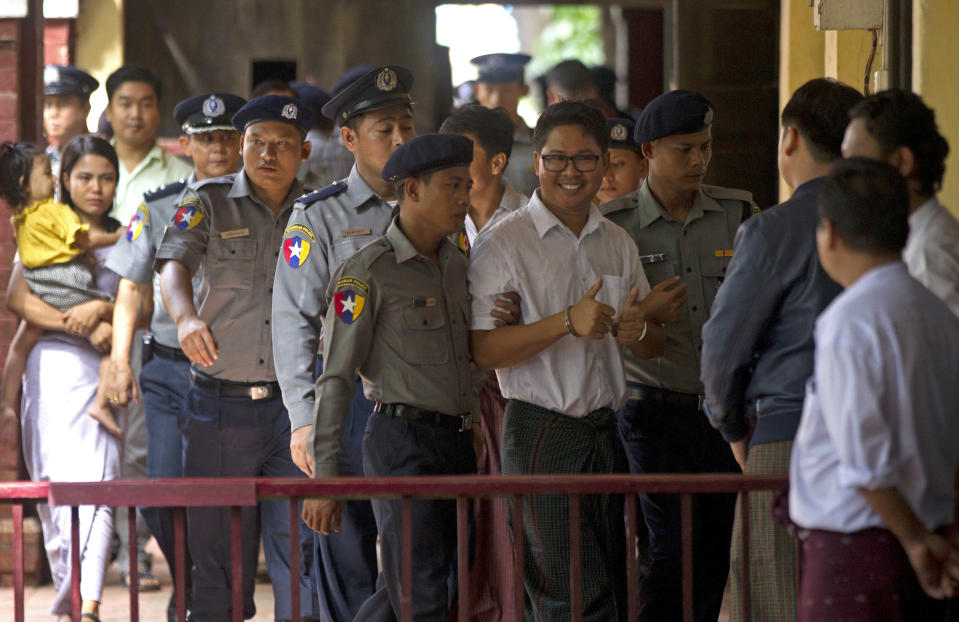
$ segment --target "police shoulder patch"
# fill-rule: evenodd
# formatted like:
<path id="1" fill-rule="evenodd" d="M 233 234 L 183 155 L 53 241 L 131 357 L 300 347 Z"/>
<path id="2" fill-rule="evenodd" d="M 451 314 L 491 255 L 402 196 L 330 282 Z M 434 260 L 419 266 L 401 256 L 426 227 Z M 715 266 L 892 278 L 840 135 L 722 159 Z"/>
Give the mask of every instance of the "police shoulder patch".
<path id="1" fill-rule="evenodd" d="M 148 192 L 144 193 L 144 199 L 149 202 L 152 201 L 173 195 L 182 191 L 187 185 L 184 179 L 179 180 L 159 187 Z"/>
<path id="2" fill-rule="evenodd" d="M 288 226 L 284 233 L 284 239 L 282 245 L 282 251 L 284 260 L 289 267 L 294 269 L 298 268 L 304 264 L 309 256 L 312 246 L 316 242 L 316 238 L 314 234 L 309 228 L 304 225 L 298 224 L 293 224 Z"/>
<path id="3" fill-rule="evenodd" d="M 365 308 L 370 292 L 370 288 L 368 283 L 358 278 L 349 276 L 342 276 L 337 280 L 332 302 L 338 318 L 347 325 L 354 323 L 360 316 Z"/>
<path id="4" fill-rule="evenodd" d="M 194 195 L 183 197 L 173 217 L 173 225 L 179 229 L 192 229 L 202 221 L 203 217 L 203 211 L 202 204 L 199 198 Z"/>
<path id="5" fill-rule="evenodd" d="M 752 192 L 745 190 L 708 185 L 702 185 L 701 188 L 705 194 L 714 199 L 721 200 L 733 200 L 747 202 L 752 206 L 754 203 Z"/>
<path id="6" fill-rule="evenodd" d="M 318 201 L 334 196 L 341 193 L 347 189 L 347 185 L 346 181 L 339 181 L 301 197 L 297 202 L 307 206 Z"/>
<path id="7" fill-rule="evenodd" d="M 147 210 L 146 205 L 141 205 L 137 210 L 129 222 L 124 235 L 127 241 L 131 243 L 136 241 L 142 232 L 144 226 L 148 223 Z"/>

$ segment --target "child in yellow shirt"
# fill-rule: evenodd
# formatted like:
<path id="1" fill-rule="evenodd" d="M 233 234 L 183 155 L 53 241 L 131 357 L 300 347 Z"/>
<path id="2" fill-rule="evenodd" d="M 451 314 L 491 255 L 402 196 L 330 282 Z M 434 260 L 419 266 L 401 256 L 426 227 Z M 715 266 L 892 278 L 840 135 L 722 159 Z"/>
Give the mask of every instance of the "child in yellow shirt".
<path id="1" fill-rule="evenodd" d="M 24 264 L 24 277 L 32 293 L 62 312 L 90 300 L 112 300 L 111 296 L 97 289 L 91 268 L 90 257 L 85 253 L 88 249 L 109 246 L 116 243 L 123 230 L 108 234 L 91 233 L 87 224 L 83 224 L 72 208 L 53 199 L 55 183 L 49 158 L 39 147 L 31 144 L 5 142 L 0 149 L 0 196 L 10 207 L 20 263 Z M 43 330 L 22 321 L 10 349 L 0 392 L 0 414 L 7 416 L 19 412 L 19 387 L 28 354 Z M 114 434 L 119 432 L 102 390 L 98 390 L 97 397 L 89 413 Z"/>

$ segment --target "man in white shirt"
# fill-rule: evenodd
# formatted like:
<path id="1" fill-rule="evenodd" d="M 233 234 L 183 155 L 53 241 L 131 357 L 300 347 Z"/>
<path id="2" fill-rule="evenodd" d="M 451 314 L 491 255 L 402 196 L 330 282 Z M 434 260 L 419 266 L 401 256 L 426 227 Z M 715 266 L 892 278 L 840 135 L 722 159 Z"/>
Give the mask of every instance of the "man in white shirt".
<path id="1" fill-rule="evenodd" d="M 897 168 L 906 181 L 909 197 L 909 217 L 910 235 L 902 256 L 910 273 L 947 304 L 954 314 L 959 315 L 959 221 L 937 200 L 936 193 L 941 186 L 949 144 L 937 129 L 934 111 L 926 106 L 920 96 L 903 90 L 887 90 L 868 97 L 852 109 L 842 148 L 844 157 L 865 157 L 882 160 Z"/>
<path id="2" fill-rule="evenodd" d="M 807 384 L 804 410 L 791 456 L 789 504 L 791 519 L 803 529 L 803 568 L 797 620 L 942 620 L 944 604 L 933 599 L 954 596 L 959 578 L 959 540 L 955 537 L 956 481 L 959 458 L 959 386 L 950 375 L 959 367 L 959 322 L 947 307 L 910 275 L 899 257 L 908 235 L 907 213 L 909 201 L 904 182 L 893 166 L 861 157 L 835 162 L 820 194 L 817 248 L 822 268 L 845 289 L 816 320 L 814 374 Z M 952 543 L 936 531 L 945 528 L 951 531 Z"/>
<path id="3" fill-rule="evenodd" d="M 473 311 L 471 341 L 473 358 L 480 367 L 496 369 L 503 395 L 508 398 L 503 431 L 503 472 L 509 474 L 550 473 L 609 473 L 627 470 L 624 452 L 616 433 L 614 412 L 627 397 L 622 358 L 624 345 L 639 357 L 650 358 L 663 353 L 664 330 L 651 321 L 657 297 L 647 298 L 650 291 L 635 245 L 625 231 L 606 219 L 591 203 L 608 165 L 608 136 L 602 114 L 583 103 L 563 102 L 546 108 L 534 131 L 534 160 L 540 186 L 526 206 L 502 219 L 474 248 L 469 274 Z M 523 505 L 524 551 L 528 617 L 541 621 L 570 618 L 568 499 L 563 495 L 530 497 Z M 620 496 L 599 496 L 583 505 L 582 532 L 583 620 L 623 620 L 625 610 L 622 553 L 625 547 Z M 498 292 L 515 290 L 521 298 L 521 323 L 511 326 L 498 326 L 492 312 Z"/>

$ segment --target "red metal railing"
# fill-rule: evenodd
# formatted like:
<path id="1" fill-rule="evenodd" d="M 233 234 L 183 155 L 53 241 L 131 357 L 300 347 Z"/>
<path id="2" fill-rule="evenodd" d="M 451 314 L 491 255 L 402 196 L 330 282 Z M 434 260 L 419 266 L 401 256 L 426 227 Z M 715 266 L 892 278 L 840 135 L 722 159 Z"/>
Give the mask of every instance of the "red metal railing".
<path id="1" fill-rule="evenodd" d="M 567 494 L 570 498 L 570 577 L 572 622 L 581 622 L 581 566 L 580 498 L 584 495 L 625 494 L 626 542 L 635 542 L 637 492 L 681 495 L 683 610 L 684 622 L 693 620 L 693 496 L 699 493 L 744 493 L 741 499 L 744 593 L 749 594 L 749 529 L 748 492 L 762 490 L 786 490 L 786 476 L 700 475 L 570 475 L 371 478 L 291 479 L 187 479 L 119 481 L 87 483 L 0 482 L 0 502 L 13 503 L 14 622 L 24 622 L 23 590 L 23 501 L 32 500 L 72 506 L 72 543 L 78 542 L 78 507 L 82 505 L 105 505 L 129 511 L 131 559 L 136 559 L 135 507 L 174 507 L 177 620 L 185 621 L 185 507 L 226 506 L 231 508 L 231 547 L 233 620 L 242 622 L 241 508 L 264 500 L 289 499 L 290 568 L 299 568 L 298 499 L 315 496 L 345 499 L 372 498 L 400 498 L 402 502 L 402 622 L 411 622 L 412 567 L 411 504 L 415 498 L 445 498 L 456 499 L 459 597 L 459 620 L 468 620 L 469 582 L 467 526 L 470 497 L 511 497 L 514 516 L 522 516 L 523 496 L 538 494 Z M 523 522 L 515 520 L 513 528 L 515 620 L 523 620 Z M 625 558 L 628 584 L 628 619 L 637 620 L 637 560 L 632 546 L 627 546 Z M 80 591 L 79 548 L 73 545 L 71 584 L 73 621 L 80 621 Z M 130 621 L 139 622 L 137 582 L 130 583 Z M 299 581 L 291 580 L 291 603 L 299 603 Z M 294 622 L 301 620 L 296 605 L 292 613 Z M 751 618 L 746 597 L 745 619 Z"/>

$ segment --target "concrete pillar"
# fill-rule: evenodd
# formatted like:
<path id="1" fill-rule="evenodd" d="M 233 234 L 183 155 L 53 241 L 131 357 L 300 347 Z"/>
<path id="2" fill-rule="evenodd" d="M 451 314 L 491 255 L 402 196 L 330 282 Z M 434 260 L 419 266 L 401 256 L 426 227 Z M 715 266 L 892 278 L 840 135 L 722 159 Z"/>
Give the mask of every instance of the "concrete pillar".
<path id="1" fill-rule="evenodd" d="M 955 214 L 959 215 L 959 158 L 956 154 L 959 149 L 959 72 L 954 61 L 959 55 L 959 39 L 956 35 L 956 26 L 959 22 L 959 3 L 954 0 L 925 0 L 913 3 L 913 90 L 924 98 L 926 104 L 935 110 L 939 130 L 951 144 L 951 154 L 946 163 L 946 170 L 940 198 Z"/>
<path id="2" fill-rule="evenodd" d="M 850 85 L 862 92 L 864 88 L 865 69 L 872 47 L 872 32 L 861 30 L 848 30 L 838 31 L 832 30 L 824 32 L 824 60 L 823 72 L 826 77 L 833 78 Z M 871 74 L 880 69 L 882 62 L 882 52 L 881 47 L 877 49 L 870 73 L 870 89 L 873 85 Z"/>

